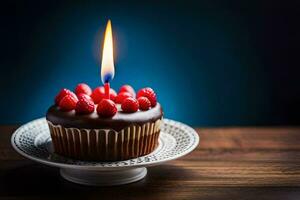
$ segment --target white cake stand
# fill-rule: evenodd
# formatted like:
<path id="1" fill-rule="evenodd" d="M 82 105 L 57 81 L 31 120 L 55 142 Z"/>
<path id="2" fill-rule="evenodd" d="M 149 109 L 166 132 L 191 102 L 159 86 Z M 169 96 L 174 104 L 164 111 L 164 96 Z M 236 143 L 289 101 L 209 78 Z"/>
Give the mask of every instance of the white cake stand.
<path id="1" fill-rule="evenodd" d="M 99 162 L 81 161 L 68 158 L 57 155 L 53 151 L 49 129 L 45 118 L 40 118 L 24 125 L 15 131 L 11 138 L 11 142 L 14 149 L 23 156 L 32 160 L 48 165 L 60 168 L 60 173 L 63 178 L 69 181 L 80 184 L 98 186 L 118 185 L 130 183 L 143 179 L 147 173 L 146 167 L 160 164 L 167 161 L 176 159 L 187 154 L 197 147 L 199 141 L 199 137 L 195 130 L 185 124 L 171 120 L 164 119 L 164 124 L 162 127 L 158 146 L 156 150 L 150 154 L 139 158 L 122 161 L 110 162 Z"/>

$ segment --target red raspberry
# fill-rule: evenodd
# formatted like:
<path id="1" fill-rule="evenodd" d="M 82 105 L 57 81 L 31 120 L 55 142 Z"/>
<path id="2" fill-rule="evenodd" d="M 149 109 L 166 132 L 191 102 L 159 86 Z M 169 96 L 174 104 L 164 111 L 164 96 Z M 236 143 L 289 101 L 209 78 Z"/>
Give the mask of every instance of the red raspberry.
<path id="1" fill-rule="evenodd" d="M 110 88 L 110 99 L 113 101 L 115 101 L 115 99 L 117 95 L 117 94 L 114 89 Z"/>
<path id="2" fill-rule="evenodd" d="M 146 88 L 144 88 L 138 91 L 137 96 L 137 98 L 141 97 L 144 96 L 142 97 L 147 97 L 151 103 L 151 104 L 152 107 L 156 106 L 157 102 L 156 94 L 155 93 L 152 88 L 148 87 Z"/>
<path id="3" fill-rule="evenodd" d="M 96 103 L 94 104 L 98 104 L 102 99 L 106 98 L 105 92 L 105 88 L 102 86 L 100 87 L 98 87 L 93 90 L 95 91 L 93 91 L 91 96 L 93 100 Z M 110 89 L 110 99 L 114 101 L 117 95 L 117 94 L 111 87 Z"/>
<path id="4" fill-rule="evenodd" d="M 139 105 L 139 109 L 145 111 L 150 109 L 151 105 L 151 103 L 147 97 L 139 97 L 138 99 Z"/>
<path id="5" fill-rule="evenodd" d="M 129 93 L 127 92 L 122 92 L 118 94 L 115 99 L 115 102 L 119 104 L 123 104 L 122 103 L 126 98 L 131 97 L 133 96 Z"/>
<path id="6" fill-rule="evenodd" d="M 106 99 L 102 99 L 100 103 L 98 104 L 97 111 L 98 114 L 103 117 L 111 117 L 115 115 L 117 111 L 117 109 L 116 105 L 112 100 Z"/>
<path id="7" fill-rule="evenodd" d="M 91 98 L 89 99 L 83 96 L 78 100 L 78 101 L 76 105 L 76 109 L 75 107 L 76 113 L 81 114 L 88 114 L 94 112 L 95 106 L 95 105 Z"/>
<path id="8" fill-rule="evenodd" d="M 77 95 L 77 96 L 80 101 L 81 98 L 85 98 L 92 101 L 94 100 L 88 95 L 83 93 L 81 93 Z"/>
<path id="9" fill-rule="evenodd" d="M 65 88 L 64 88 L 61 90 L 60 91 L 55 98 L 55 104 L 58 105 L 59 105 L 59 103 L 62 99 L 63 97 L 69 94 L 70 94 L 74 93 L 69 90 Z"/>
<path id="10" fill-rule="evenodd" d="M 81 83 L 77 85 L 75 89 L 76 96 L 77 95 L 83 93 L 89 95 L 93 94 L 92 93 L 92 90 L 91 89 L 88 85 L 84 83 Z"/>
<path id="11" fill-rule="evenodd" d="M 67 94 L 69 95 L 64 96 L 59 103 L 59 106 L 62 111 L 70 111 L 74 109 L 75 109 L 76 105 L 78 101 L 78 99 L 75 95 L 71 95 Z"/>
<path id="12" fill-rule="evenodd" d="M 98 104 L 105 96 L 105 90 L 103 86 L 99 87 L 98 87 L 94 89 L 91 95 L 92 98 L 95 104 Z"/>
<path id="13" fill-rule="evenodd" d="M 139 107 L 139 103 L 136 99 L 132 97 L 129 97 L 127 98 L 122 102 L 121 107 L 124 112 L 128 113 L 132 113 L 137 111 Z"/>
<path id="14" fill-rule="evenodd" d="M 131 97 L 135 97 L 136 94 L 133 88 L 129 85 L 124 85 L 119 89 L 119 93 L 124 92 L 128 92 L 133 96 Z"/>

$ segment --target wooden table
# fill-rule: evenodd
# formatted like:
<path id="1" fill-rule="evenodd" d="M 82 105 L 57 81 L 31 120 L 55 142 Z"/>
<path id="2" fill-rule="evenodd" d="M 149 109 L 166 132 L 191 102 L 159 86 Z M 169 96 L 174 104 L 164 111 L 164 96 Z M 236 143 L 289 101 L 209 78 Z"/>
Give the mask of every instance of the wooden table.
<path id="1" fill-rule="evenodd" d="M 129 185 L 109 187 L 90 187 L 73 184 L 66 181 L 61 178 L 56 168 L 49 167 L 35 163 L 20 156 L 11 148 L 10 141 L 11 134 L 18 126 L 0 126 L 0 199 L 31 199 L 67 197 L 73 197 L 89 199 L 150 199 L 159 200 L 176 199 L 253 199 L 257 200 L 264 199 L 275 199 L 300 200 L 300 128 L 291 128 L 287 127 L 273 128 L 203 128 L 196 129 L 201 137 L 199 146 L 194 152 L 182 158 L 162 165 L 149 168 L 147 177 L 143 180 Z"/>

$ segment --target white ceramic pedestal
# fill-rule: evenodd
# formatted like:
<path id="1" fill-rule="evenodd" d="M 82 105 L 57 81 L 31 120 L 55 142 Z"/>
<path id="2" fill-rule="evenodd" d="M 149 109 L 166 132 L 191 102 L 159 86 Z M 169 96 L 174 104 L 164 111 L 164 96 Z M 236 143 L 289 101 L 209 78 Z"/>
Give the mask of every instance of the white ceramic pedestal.
<path id="1" fill-rule="evenodd" d="M 100 170 L 102 171 L 94 170 L 82 170 L 66 168 L 61 168 L 60 171 L 61 176 L 65 179 L 72 182 L 79 184 L 81 184 L 93 186 L 106 186 L 119 185 L 126 184 L 138 181 L 142 179 L 146 176 L 147 172 L 147 170 L 144 166 L 139 168 L 120 169 L 114 170 Z"/>
<path id="2" fill-rule="evenodd" d="M 128 160 L 109 162 L 95 162 L 75 160 L 57 155 L 53 152 L 51 139 L 48 125 L 45 118 L 41 118 L 30 122 L 22 126 L 16 130 L 11 139 L 11 144 L 16 151 L 25 157 L 40 163 L 60 168 L 60 173 L 63 178 L 69 181 L 80 184 L 98 186 L 120 185 L 134 182 L 143 179 L 147 173 L 146 167 L 162 164 L 161 163 L 176 159 L 187 154 L 197 147 L 199 141 L 199 137 L 196 131 L 187 125 L 171 120 L 165 119 L 162 127 L 159 139 L 159 145 L 155 151 L 145 156 Z"/>

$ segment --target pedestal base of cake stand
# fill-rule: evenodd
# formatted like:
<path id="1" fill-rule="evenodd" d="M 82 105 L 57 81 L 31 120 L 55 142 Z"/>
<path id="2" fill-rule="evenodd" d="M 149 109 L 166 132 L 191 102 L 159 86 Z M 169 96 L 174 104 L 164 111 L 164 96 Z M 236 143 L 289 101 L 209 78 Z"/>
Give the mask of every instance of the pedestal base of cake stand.
<path id="1" fill-rule="evenodd" d="M 146 176 L 147 172 L 147 170 L 144 166 L 139 168 L 120 169 L 116 170 L 88 170 L 65 168 L 61 168 L 60 171 L 61 176 L 65 179 L 71 182 L 73 182 L 79 184 L 95 186 L 106 186 L 119 185 L 126 184 L 138 181 L 142 179 Z"/>

